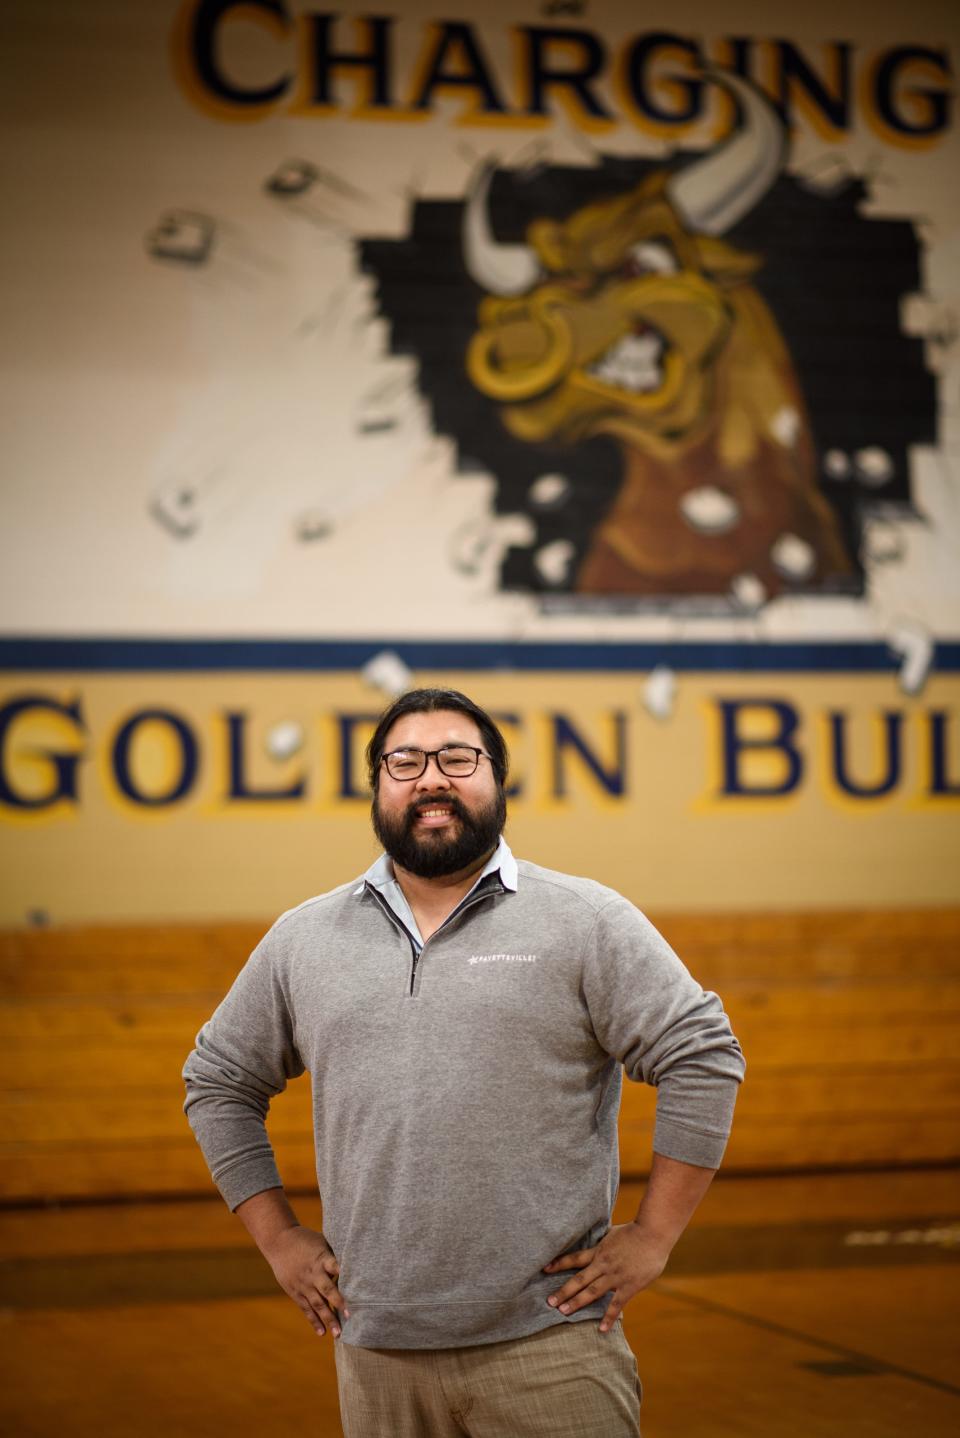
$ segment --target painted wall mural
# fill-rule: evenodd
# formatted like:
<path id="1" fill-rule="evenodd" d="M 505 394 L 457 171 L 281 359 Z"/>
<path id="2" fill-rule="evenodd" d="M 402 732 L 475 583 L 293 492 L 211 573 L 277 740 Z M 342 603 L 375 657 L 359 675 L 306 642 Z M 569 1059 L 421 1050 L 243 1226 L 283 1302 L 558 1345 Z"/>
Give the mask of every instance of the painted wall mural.
<path id="1" fill-rule="evenodd" d="M 497 507 L 530 517 L 536 538 L 506 553 L 500 581 L 512 589 L 671 600 L 724 598 L 731 612 L 751 612 L 782 593 L 863 595 L 865 514 L 881 503 L 912 513 L 908 446 L 936 440 L 936 395 L 919 340 L 902 334 L 899 306 L 920 284 L 920 243 L 912 225 L 863 218 L 864 184 L 847 173 L 785 179 L 786 127 L 756 86 L 716 70 L 708 78 L 738 99 L 743 115 L 731 137 L 700 158 L 674 167 L 620 160 L 571 171 L 540 163 L 521 171 L 480 170 L 463 205 L 415 204 L 409 240 L 362 244 L 396 352 L 414 354 L 437 428 L 455 437 L 460 453 L 498 476 Z M 444 345 L 429 311 L 439 272 L 444 275 Z M 494 409 L 466 394 L 465 378 Z"/>
<path id="2" fill-rule="evenodd" d="M 373 17 L 355 3 L 327 13 L 312 0 L 89 0 L 80 24 L 70 0 L 50 0 L 42 24 L 26 0 L 8 8 L 6 194 L 16 197 L 2 242 L 4 442 L 0 572 L 0 841 L 5 857 L 4 916 L 265 910 L 336 880 L 344 850 L 361 862 L 369 846 L 356 745 L 371 712 L 406 683 L 454 677 L 496 706 L 519 741 L 516 825 L 545 858 L 575 868 L 584 833 L 607 876 L 647 905 L 871 903 L 880 870 L 887 902 L 945 902 L 960 790 L 960 214 L 955 86 L 960 17 L 936 1 L 808 4 L 801 15 L 757 2 L 727 13 L 696 0 L 642 13 L 618 0 L 443 5 L 407 0 Z M 205 887 L 190 856 L 220 848 L 236 871 L 275 821 L 279 869 Z M 306 819 L 319 823 L 320 861 L 302 841 Z M 105 877 L 112 864 L 127 875 L 123 901 Z M 690 855 L 700 875 L 692 890 L 677 874 Z"/>

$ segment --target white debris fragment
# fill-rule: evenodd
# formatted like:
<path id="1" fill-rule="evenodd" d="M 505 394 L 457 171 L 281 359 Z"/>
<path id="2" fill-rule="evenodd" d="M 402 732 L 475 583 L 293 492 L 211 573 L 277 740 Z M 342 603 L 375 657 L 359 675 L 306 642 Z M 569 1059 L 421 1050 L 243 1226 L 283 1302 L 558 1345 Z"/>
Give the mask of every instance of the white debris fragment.
<path id="1" fill-rule="evenodd" d="M 849 160 L 843 155 L 836 152 L 827 152 L 816 156 L 797 171 L 796 178 L 799 184 L 806 190 L 825 197 L 829 197 L 840 192 L 850 184 L 852 176 Z"/>
<path id="2" fill-rule="evenodd" d="M 885 485 L 893 477 L 894 471 L 893 460 L 887 451 L 878 446 L 870 446 L 857 451 L 854 456 L 854 461 L 857 477 L 863 485 L 878 486 Z"/>
<path id="3" fill-rule="evenodd" d="M 876 565 L 902 560 L 906 553 L 906 540 L 901 527 L 886 519 L 872 518 L 864 526 L 863 541 L 865 558 Z"/>
<path id="4" fill-rule="evenodd" d="M 960 333 L 960 313 L 948 303 L 922 293 L 913 293 L 902 297 L 900 308 L 900 322 L 904 333 L 913 337 L 930 339 L 948 347 L 954 343 Z"/>
<path id="5" fill-rule="evenodd" d="M 570 483 L 566 476 L 558 473 L 546 473 L 538 477 L 530 487 L 529 495 L 531 502 L 540 508 L 551 508 L 559 506 L 568 498 L 571 488 Z"/>
<path id="6" fill-rule="evenodd" d="M 740 507 L 731 495 L 715 486 L 705 485 L 688 491 L 681 497 L 680 508 L 686 522 L 699 533 L 707 535 L 719 535 L 727 532 L 738 523 L 740 516 Z"/>
<path id="7" fill-rule="evenodd" d="M 771 549 L 771 557 L 774 565 L 778 572 L 791 581 L 801 581 L 807 579 L 813 573 L 816 563 L 816 556 L 812 547 L 807 541 L 792 533 L 786 532 L 777 539 Z"/>
<path id="8" fill-rule="evenodd" d="M 643 703 L 645 708 L 655 719 L 665 720 L 671 717 L 674 706 L 677 688 L 677 677 L 674 671 L 666 665 L 657 665 L 648 676 L 643 691 Z"/>
<path id="9" fill-rule="evenodd" d="M 328 513 L 321 510 L 312 509 L 305 511 L 299 515 L 295 521 L 294 528 L 296 537 L 303 542 L 311 542 L 329 537 L 335 527 Z"/>
<path id="10" fill-rule="evenodd" d="M 300 159 L 291 159 L 280 164 L 266 182 L 266 189 L 275 194 L 284 196 L 304 194 L 318 179 L 318 171 L 311 162 Z"/>
<path id="11" fill-rule="evenodd" d="M 383 692 L 385 696 L 391 699 L 398 697 L 412 687 L 414 674 L 394 651 L 384 650 L 369 660 L 361 669 L 361 676 L 367 683 Z"/>
<path id="12" fill-rule="evenodd" d="M 296 721 L 288 720 L 279 722 L 268 731 L 265 741 L 266 752 L 273 759 L 279 761 L 290 758 L 301 749 L 304 741 L 304 733 L 302 725 Z"/>
<path id="13" fill-rule="evenodd" d="M 500 516 L 494 522 L 497 540 L 502 547 L 526 547 L 531 545 L 536 537 L 535 523 L 527 516 L 520 513 Z"/>
<path id="14" fill-rule="evenodd" d="M 154 258 L 188 264 L 198 265 L 204 263 L 210 255 L 216 229 L 215 221 L 204 213 L 178 209 L 173 209 L 162 214 L 156 226 L 146 237 L 147 250 Z"/>
<path id="15" fill-rule="evenodd" d="M 450 562 L 455 571 L 468 578 L 484 577 L 491 581 L 497 568 L 509 547 L 526 547 L 531 545 L 536 535 L 534 523 L 528 516 L 516 514 L 492 518 L 471 519 L 457 529 L 451 537 L 448 551 Z"/>
<path id="16" fill-rule="evenodd" d="M 767 591 L 765 586 L 758 576 L 750 572 L 745 572 L 735 577 L 731 584 L 730 593 L 734 601 L 742 608 L 752 612 L 760 609 L 767 600 Z"/>
<path id="17" fill-rule="evenodd" d="M 559 585 L 565 582 L 568 578 L 575 554 L 575 545 L 568 539 L 557 539 L 545 545 L 535 553 L 533 563 L 540 576 L 549 584 Z"/>
<path id="18" fill-rule="evenodd" d="M 471 521 L 457 529 L 452 537 L 449 551 L 450 561 L 454 569 L 462 575 L 472 577 L 479 573 L 483 567 L 485 558 L 495 541 L 495 532 L 492 525 Z"/>
<path id="19" fill-rule="evenodd" d="M 927 679 L 934 652 L 934 641 L 929 631 L 916 620 L 902 619 L 894 622 L 888 633 L 888 644 L 892 651 L 903 657 L 898 676 L 900 686 L 905 694 L 914 695 L 920 693 Z"/>
<path id="20" fill-rule="evenodd" d="M 784 448 L 793 448 L 801 431 L 801 418 L 799 412 L 791 406 L 783 406 L 777 411 L 769 427 L 773 436 Z"/>
<path id="21" fill-rule="evenodd" d="M 828 477 L 834 480 L 840 480 L 847 479 L 850 475 L 851 468 L 849 456 L 844 451 L 837 448 L 832 448 L 826 452 L 823 458 L 823 470 Z"/>
<path id="22" fill-rule="evenodd" d="M 189 484 L 168 486 L 154 495 L 148 506 L 150 515 L 177 538 L 188 538 L 199 528 L 200 520 L 199 495 Z"/>

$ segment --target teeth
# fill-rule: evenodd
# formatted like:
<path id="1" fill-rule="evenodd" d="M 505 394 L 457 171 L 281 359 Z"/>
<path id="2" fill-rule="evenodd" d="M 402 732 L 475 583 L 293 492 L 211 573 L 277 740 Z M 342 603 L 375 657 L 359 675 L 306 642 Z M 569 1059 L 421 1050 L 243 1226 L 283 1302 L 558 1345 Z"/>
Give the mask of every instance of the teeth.
<path id="1" fill-rule="evenodd" d="M 655 333 L 648 331 L 640 335 L 630 334 L 620 340 L 603 354 L 586 372 L 606 384 L 633 392 L 647 392 L 659 388 L 663 382 L 663 371 L 660 363 L 664 346 L 662 339 Z"/>
<path id="2" fill-rule="evenodd" d="M 428 810 L 423 810 L 419 811 L 419 817 L 434 817 L 447 816 L 453 812 L 449 809 L 432 809 Z"/>

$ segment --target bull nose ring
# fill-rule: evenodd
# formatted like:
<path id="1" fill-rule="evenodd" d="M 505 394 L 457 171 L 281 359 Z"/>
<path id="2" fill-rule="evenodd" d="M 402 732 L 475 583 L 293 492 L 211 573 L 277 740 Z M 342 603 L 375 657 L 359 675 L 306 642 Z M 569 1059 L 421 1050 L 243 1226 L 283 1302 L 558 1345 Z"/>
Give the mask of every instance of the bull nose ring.
<path id="1" fill-rule="evenodd" d="M 499 326 L 488 326 L 472 337 L 467 350 L 466 365 L 469 377 L 476 387 L 493 399 L 508 402 L 517 402 L 533 398 L 560 382 L 572 368 L 574 350 L 573 337 L 568 324 L 558 310 L 537 306 L 532 316 L 547 331 L 547 353 L 543 358 L 509 371 L 499 368 L 494 353 L 504 332 L 509 329 L 509 322 Z"/>

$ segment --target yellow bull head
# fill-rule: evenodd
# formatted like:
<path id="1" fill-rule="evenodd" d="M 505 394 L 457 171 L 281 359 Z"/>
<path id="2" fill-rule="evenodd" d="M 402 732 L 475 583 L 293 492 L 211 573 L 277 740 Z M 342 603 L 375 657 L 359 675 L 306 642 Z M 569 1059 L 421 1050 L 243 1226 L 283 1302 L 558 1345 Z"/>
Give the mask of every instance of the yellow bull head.
<path id="1" fill-rule="evenodd" d="M 677 175 L 655 174 L 627 193 L 582 208 L 562 222 L 540 219 L 529 226 L 525 245 L 498 245 L 490 232 L 486 211 L 492 169 L 482 173 L 465 210 L 464 248 L 467 267 L 489 294 L 479 305 L 478 327 L 467 352 L 467 372 L 478 389 L 500 405 L 505 427 L 522 442 L 574 443 L 603 433 L 619 440 L 624 454 L 624 482 L 613 507 L 594 535 L 576 578 L 583 592 L 775 594 L 788 584 L 820 586 L 851 572 L 833 514 L 816 484 L 814 451 L 799 384 L 772 315 L 749 279 L 761 263 L 719 237 L 767 191 L 782 165 L 783 129 L 774 112 L 747 82 L 718 74 L 717 80 L 738 96 L 744 119 L 736 135 L 719 151 Z"/>

